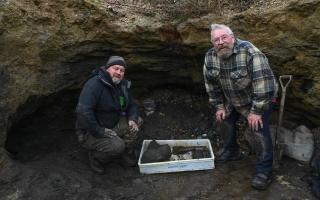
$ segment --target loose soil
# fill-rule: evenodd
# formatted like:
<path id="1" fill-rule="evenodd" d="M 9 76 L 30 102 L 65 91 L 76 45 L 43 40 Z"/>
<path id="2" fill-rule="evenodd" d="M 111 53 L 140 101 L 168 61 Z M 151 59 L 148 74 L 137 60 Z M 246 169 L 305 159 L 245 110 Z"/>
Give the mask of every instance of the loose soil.
<path id="1" fill-rule="evenodd" d="M 251 188 L 250 183 L 255 171 L 255 158 L 253 154 L 240 161 L 234 161 L 215 165 L 215 169 L 211 170 L 147 175 L 140 174 L 138 167 L 124 167 L 116 162 L 107 165 L 105 174 L 101 175 L 96 174 L 90 170 L 86 152 L 79 147 L 73 130 L 75 117 L 74 109 L 78 93 L 74 93 L 74 98 L 62 98 L 56 99 L 55 104 L 40 110 L 36 113 L 20 122 L 10 133 L 6 147 L 11 151 L 16 160 L 16 164 L 21 170 L 19 175 L 7 182 L 0 182 L 0 199 L 47 200 L 67 199 L 74 200 L 96 199 L 129 200 L 158 200 L 232 199 L 316 199 L 311 194 L 309 186 L 299 178 L 309 173 L 310 169 L 308 165 L 285 157 L 279 170 L 275 171 L 273 184 L 265 191 L 258 191 Z M 203 94 L 189 95 L 185 90 L 162 90 L 144 97 L 139 101 L 140 103 L 145 97 L 156 100 L 156 111 L 152 115 L 144 116 L 144 124 L 143 139 L 193 139 L 200 137 L 210 136 L 210 130 L 212 123 L 212 116 L 211 111 L 207 105 L 207 97 Z M 214 148 L 215 154 L 219 148 L 218 143 L 212 138 L 212 144 L 217 144 Z"/>

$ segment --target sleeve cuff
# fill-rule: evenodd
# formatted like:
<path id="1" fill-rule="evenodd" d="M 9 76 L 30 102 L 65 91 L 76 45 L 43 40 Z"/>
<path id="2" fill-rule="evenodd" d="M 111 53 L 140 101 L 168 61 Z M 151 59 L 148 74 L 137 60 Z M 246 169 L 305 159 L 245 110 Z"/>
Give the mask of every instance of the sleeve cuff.
<path id="1" fill-rule="evenodd" d="M 138 116 L 130 116 L 129 118 L 128 116 L 128 121 L 132 120 L 132 121 L 136 122 L 137 125 L 138 123 Z"/>
<path id="2" fill-rule="evenodd" d="M 250 113 L 258 115 L 262 115 L 263 114 L 263 110 L 257 109 L 252 109 L 251 108 Z"/>
<path id="3" fill-rule="evenodd" d="M 223 104 L 219 104 L 215 106 L 216 111 L 217 110 L 221 110 L 226 108 L 225 107 Z"/>

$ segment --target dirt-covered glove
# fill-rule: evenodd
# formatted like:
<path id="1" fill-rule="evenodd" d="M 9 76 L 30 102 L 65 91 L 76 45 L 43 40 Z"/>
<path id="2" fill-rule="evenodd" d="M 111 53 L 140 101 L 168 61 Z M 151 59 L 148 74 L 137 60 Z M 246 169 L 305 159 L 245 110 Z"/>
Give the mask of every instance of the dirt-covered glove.
<path id="1" fill-rule="evenodd" d="M 139 128 L 136 122 L 132 120 L 131 119 L 128 123 L 129 127 L 129 131 L 133 133 L 135 133 L 139 131 Z"/>
<path id="2" fill-rule="evenodd" d="M 114 131 L 110 129 L 106 128 L 105 127 L 103 137 L 107 138 L 111 138 L 117 136 L 117 133 Z"/>

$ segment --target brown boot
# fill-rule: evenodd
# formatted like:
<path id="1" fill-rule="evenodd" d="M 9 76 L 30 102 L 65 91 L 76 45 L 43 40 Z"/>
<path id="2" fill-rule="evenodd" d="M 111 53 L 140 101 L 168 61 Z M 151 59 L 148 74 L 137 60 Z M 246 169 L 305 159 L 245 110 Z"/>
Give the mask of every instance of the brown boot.
<path id="1" fill-rule="evenodd" d="M 95 159 L 93 154 L 95 153 L 93 151 L 89 151 L 88 153 L 89 161 L 90 166 L 93 171 L 99 174 L 103 174 L 104 170 L 104 168 L 99 161 Z"/>

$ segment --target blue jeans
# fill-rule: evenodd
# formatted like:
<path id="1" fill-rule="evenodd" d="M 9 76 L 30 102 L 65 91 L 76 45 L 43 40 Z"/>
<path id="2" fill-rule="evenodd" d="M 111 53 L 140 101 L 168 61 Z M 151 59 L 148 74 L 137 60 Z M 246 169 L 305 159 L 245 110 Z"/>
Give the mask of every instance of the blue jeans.
<path id="1" fill-rule="evenodd" d="M 269 119 L 272 109 L 269 105 L 270 109 L 265 111 L 262 116 L 263 128 L 259 127 L 259 131 L 253 131 L 254 143 L 254 148 L 256 151 L 256 173 L 272 174 L 273 152 L 273 145 L 272 140 L 269 129 Z M 230 127 L 228 135 L 224 143 L 224 149 L 226 150 L 235 151 L 239 149 L 239 146 L 237 142 L 237 138 L 236 123 L 239 118 L 241 114 L 234 109 L 224 122 Z"/>

